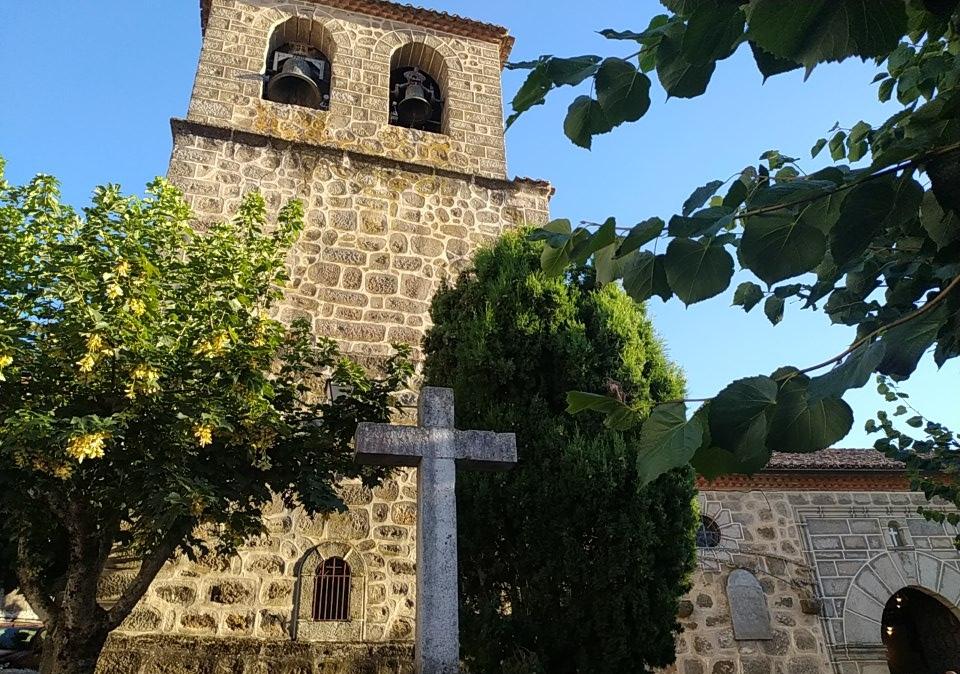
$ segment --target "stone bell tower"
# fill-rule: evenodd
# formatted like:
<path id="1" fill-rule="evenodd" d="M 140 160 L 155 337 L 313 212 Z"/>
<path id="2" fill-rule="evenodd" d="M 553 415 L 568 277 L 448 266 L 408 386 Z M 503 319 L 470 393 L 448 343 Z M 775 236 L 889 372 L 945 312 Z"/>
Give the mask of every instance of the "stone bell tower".
<path id="1" fill-rule="evenodd" d="M 346 353 L 373 368 L 391 353 L 390 343 L 405 342 L 417 348 L 429 324 L 429 301 L 440 282 L 468 266 L 474 250 L 517 224 L 546 222 L 552 188 L 543 181 L 506 178 L 500 73 L 513 41 L 506 29 L 439 12 L 376 0 L 201 0 L 203 45 L 187 117 L 172 122 L 174 144 L 168 177 L 183 190 L 200 224 L 233 217 L 244 193 L 259 189 L 273 214 L 290 198 L 304 201 L 307 225 L 289 256 L 291 278 L 280 311 L 281 320 L 308 319 L 316 334 L 337 339 Z M 269 534 L 251 542 L 234 559 L 168 563 L 131 617 L 111 639 L 105 659 L 112 672 L 151 672 L 175 662 L 207 662 L 214 672 L 409 672 L 415 612 L 416 480 L 404 471 L 374 490 L 346 482 L 340 491 L 349 511 L 316 518 L 277 505 L 265 515 Z"/>

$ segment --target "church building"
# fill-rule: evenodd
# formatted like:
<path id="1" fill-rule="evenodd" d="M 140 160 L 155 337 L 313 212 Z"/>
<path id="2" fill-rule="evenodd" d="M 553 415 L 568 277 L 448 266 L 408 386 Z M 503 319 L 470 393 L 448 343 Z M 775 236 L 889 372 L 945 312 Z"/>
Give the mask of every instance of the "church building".
<path id="1" fill-rule="evenodd" d="M 545 181 L 506 177 L 501 72 L 513 42 L 506 29 L 445 13 L 379 0 L 201 0 L 203 45 L 188 113 L 172 122 L 173 149 L 168 176 L 182 189 L 200 224 L 230 218 L 246 192 L 260 190 L 274 214 L 287 199 L 303 199 L 307 224 L 289 259 L 291 276 L 279 318 L 307 318 L 317 335 L 333 337 L 359 362 L 375 369 L 391 352 L 391 342 L 419 344 L 429 325 L 429 300 L 441 282 L 468 266 L 473 251 L 516 225 L 546 223 L 552 188 Z M 953 546 L 954 527 L 928 522 L 915 513 L 923 495 L 910 493 L 903 467 L 867 450 L 829 450 L 804 457 L 778 455 L 766 470 L 752 478 L 731 476 L 700 486 L 699 564 L 681 612 L 675 671 L 681 674 L 940 674 L 960 667 L 960 555 Z M 122 628 L 112 635 L 97 670 L 105 674 L 191 673 L 209 674 L 411 674 L 415 608 L 416 479 L 407 468 L 373 490 L 349 481 L 340 487 L 348 511 L 314 518 L 276 505 L 265 516 L 269 533 L 248 543 L 235 558 L 168 563 Z M 119 591 L 128 569 L 102 589 L 106 599 Z"/>

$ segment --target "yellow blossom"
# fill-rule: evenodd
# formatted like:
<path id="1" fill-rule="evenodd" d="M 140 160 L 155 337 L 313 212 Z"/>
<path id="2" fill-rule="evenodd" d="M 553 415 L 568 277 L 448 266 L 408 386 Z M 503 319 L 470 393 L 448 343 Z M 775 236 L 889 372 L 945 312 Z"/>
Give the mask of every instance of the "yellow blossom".
<path id="1" fill-rule="evenodd" d="M 209 338 L 201 342 L 196 349 L 196 353 L 200 355 L 204 355 L 211 358 L 221 355 L 229 344 L 230 340 L 229 335 L 225 332 L 219 332 Z"/>
<path id="2" fill-rule="evenodd" d="M 145 311 L 145 305 L 143 301 L 137 298 L 131 298 L 127 304 L 128 308 L 134 315 L 138 317 L 142 315 Z"/>
<path id="3" fill-rule="evenodd" d="M 196 497 L 191 504 L 191 513 L 195 516 L 199 517 L 203 513 L 204 509 L 204 504 L 202 500 Z"/>
<path id="4" fill-rule="evenodd" d="M 87 339 L 87 348 L 88 352 L 95 354 L 103 349 L 103 338 L 98 334 L 93 334 L 89 335 Z"/>
<path id="5" fill-rule="evenodd" d="M 213 427 L 207 424 L 199 424 L 194 427 L 193 432 L 194 436 L 201 447 L 207 446 L 212 443 L 212 437 Z"/>
<path id="6" fill-rule="evenodd" d="M 110 435 L 105 432 L 94 432 L 84 434 L 70 438 L 67 443 L 66 451 L 80 463 L 87 458 L 100 458 L 104 456 L 104 451 L 103 446 L 105 441 Z"/>
<path id="7" fill-rule="evenodd" d="M 123 290 L 119 284 L 114 283 L 108 286 L 106 294 L 109 299 L 117 299 L 123 295 Z"/>
<path id="8" fill-rule="evenodd" d="M 119 277 L 125 277 L 129 274 L 130 268 L 129 262 L 122 260 L 117 266 L 115 270 L 115 274 Z"/>
<path id="9" fill-rule="evenodd" d="M 160 391 L 159 380 L 159 372 L 149 366 L 144 364 L 140 364 L 133 369 L 130 375 L 131 379 L 127 384 L 126 391 L 127 398 L 133 399 L 139 394 L 152 394 Z"/>
<path id="10" fill-rule="evenodd" d="M 72 476 L 73 472 L 73 467 L 68 464 L 61 464 L 53 468 L 53 475 L 58 478 L 62 480 L 68 479 Z"/>
<path id="11" fill-rule="evenodd" d="M 80 371 L 84 373 L 88 373 L 92 371 L 96 363 L 95 357 L 91 354 L 87 353 L 81 360 L 77 362 Z"/>
<path id="12" fill-rule="evenodd" d="M 3 374 L 3 369 L 13 363 L 13 358 L 10 354 L 0 355 L 0 381 L 5 381 Z"/>

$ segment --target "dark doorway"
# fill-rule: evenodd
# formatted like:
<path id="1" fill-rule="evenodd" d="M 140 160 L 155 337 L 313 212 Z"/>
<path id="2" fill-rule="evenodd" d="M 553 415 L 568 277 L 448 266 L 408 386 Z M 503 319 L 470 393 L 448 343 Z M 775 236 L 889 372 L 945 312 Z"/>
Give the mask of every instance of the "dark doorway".
<path id="1" fill-rule="evenodd" d="M 960 671 L 960 622 L 941 601 L 917 589 L 905 588 L 896 593 L 887 603 L 882 618 L 882 637 L 891 674 L 944 674 L 950 671 Z"/>

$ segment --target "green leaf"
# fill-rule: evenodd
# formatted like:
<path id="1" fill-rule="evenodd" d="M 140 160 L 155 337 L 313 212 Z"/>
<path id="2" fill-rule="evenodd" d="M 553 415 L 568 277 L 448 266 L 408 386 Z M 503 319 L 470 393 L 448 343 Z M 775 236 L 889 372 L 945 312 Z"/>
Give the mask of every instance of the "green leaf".
<path id="1" fill-rule="evenodd" d="M 741 205 L 747 197 L 749 193 L 748 187 L 740 178 L 733 181 L 722 201 L 722 206 L 731 209 L 735 209 Z"/>
<path id="2" fill-rule="evenodd" d="M 935 342 L 939 331 L 949 318 L 945 305 L 941 303 L 932 309 L 883 333 L 881 340 L 886 346 L 884 357 L 876 369 L 879 373 L 900 378 L 909 377 L 916 368 L 921 357 Z"/>
<path id="3" fill-rule="evenodd" d="M 815 158 L 822 150 L 826 146 L 827 142 L 826 138 L 819 138 L 816 142 L 811 149 L 811 158 Z"/>
<path id="4" fill-rule="evenodd" d="M 836 366 L 825 374 L 811 379 L 808 388 L 808 394 L 811 401 L 832 397 L 841 397 L 847 390 L 862 387 L 870 380 L 884 356 L 886 345 L 878 341 L 860 347 L 846 357 L 841 364 Z"/>
<path id="5" fill-rule="evenodd" d="M 622 259 L 615 257 L 617 247 L 616 244 L 611 244 L 599 250 L 594 254 L 593 262 L 596 274 L 596 282 L 601 285 L 610 283 L 621 277 L 623 272 L 623 268 Z"/>
<path id="6" fill-rule="evenodd" d="M 923 194 L 921 209 L 921 224 L 929 236 L 937 245 L 940 250 L 960 238 L 960 218 L 952 211 L 944 211 L 933 192 L 929 191 Z"/>
<path id="7" fill-rule="evenodd" d="M 776 56 L 801 63 L 809 68 L 823 62 L 840 61 L 851 56 L 866 58 L 884 56 L 897 45 L 907 30 L 907 16 L 903 0 L 805 0 L 801 2 L 785 2 L 781 0 L 754 0 L 750 5 L 748 36 L 763 49 Z"/>
<path id="8" fill-rule="evenodd" d="M 607 122 L 613 126 L 629 121 L 635 121 L 641 118 L 649 108 L 650 102 L 649 93 L 650 79 L 629 62 L 618 58 L 606 58 L 600 66 L 595 78 L 596 96 Z"/>
<path id="9" fill-rule="evenodd" d="M 697 240 L 678 238 L 669 243 L 665 259 L 665 271 L 670 286 L 680 299 L 687 305 L 715 296 L 728 287 L 733 274 L 733 258 L 713 237 Z"/>
<path id="10" fill-rule="evenodd" d="M 691 98 L 696 97 L 704 93 L 715 68 L 715 63 L 700 65 L 693 64 L 684 58 L 681 47 L 682 35 L 675 29 L 671 34 L 664 37 L 658 48 L 657 71 L 661 84 L 670 96 L 685 98 Z"/>
<path id="11" fill-rule="evenodd" d="M 637 251 L 623 258 L 623 284 L 625 292 L 633 299 L 638 302 L 645 301 L 654 295 L 659 295 L 665 302 L 672 295 L 672 291 L 667 281 L 662 255 L 655 255 L 648 251 Z"/>
<path id="12" fill-rule="evenodd" d="M 836 186 L 833 182 L 826 180 L 800 179 L 780 183 L 769 188 L 756 191 L 747 202 L 748 208 L 757 208 L 778 205 L 788 206 L 804 200 L 812 200 L 819 196 L 835 190 Z"/>
<path id="13" fill-rule="evenodd" d="M 615 257 L 620 258 L 636 250 L 660 236 L 665 226 L 664 220 L 658 217 L 652 217 L 637 224 L 631 229 L 617 250 Z"/>
<path id="14" fill-rule="evenodd" d="M 842 266 L 865 252 L 871 242 L 879 232 L 885 219 L 893 208 L 896 194 L 891 180 L 880 179 L 867 181 L 853 188 L 843 200 L 839 217 L 830 232 L 830 250 L 833 258 L 837 265 Z"/>
<path id="15" fill-rule="evenodd" d="M 547 62 L 540 62 L 528 75 L 512 100 L 511 105 L 514 112 L 507 120 L 506 128 L 510 127 L 522 113 L 537 105 L 544 104 L 546 94 L 552 89 L 552 81 L 547 71 Z"/>
<path id="16" fill-rule="evenodd" d="M 749 460 L 766 454 L 767 417 L 776 402 L 778 394 L 778 384 L 768 376 L 756 376 L 735 381 L 722 390 L 711 402 L 709 416 L 709 424 L 712 444 L 732 452 L 741 460 Z"/>
<path id="17" fill-rule="evenodd" d="M 745 312 L 748 312 L 763 299 L 764 293 L 761 287 L 755 283 L 751 282 L 740 283 L 734 293 L 733 304 L 738 306 L 742 306 Z"/>
<path id="18" fill-rule="evenodd" d="M 703 0 L 689 18 L 682 42 L 683 57 L 692 64 L 703 65 L 728 57 L 743 34 L 746 16 L 736 3 L 725 0 Z"/>
<path id="19" fill-rule="evenodd" d="M 615 218 L 609 218 L 592 234 L 586 233 L 576 241 L 570 251 L 569 256 L 572 261 L 578 264 L 584 264 L 590 256 L 601 249 L 617 242 Z M 584 230 L 578 230 L 578 233 Z"/>
<path id="20" fill-rule="evenodd" d="M 703 432 L 700 420 L 695 417 L 688 420 L 686 416 L 686 406 L 683 402 L 658 404 L 642 425 L 638 442 L 638 454 L 637 461 L 638 477 L 641 485 L 645 485 L 671 469 L 687 464 L 700 446 Z"/>
<path id="21" fill-rule="evenodd" d="M 882 102 L 887 102 L 891 98 L 896 80 L 892 78 L 884 79 L 878 88 L 878 100 Z"/>
<path id="22" fill-rule="evenodd" d="M 576 85 L 597 73 L 601 57 L 594 55 L 587 55 L 571 58 L 561 58 L 553 57 L 548 60 L 546 68 L 549 79 L 557 86 L 566 85 Z"/>
<path id="23" fill-rule="evenodd" d="M 802 65 L 791 60 L 778 57 L 761 48 L 754 42 L 750 40 L 749 44 L 755 60 L 757 68 L 763 76 L 764 83 L 769 77 L 791 71 L 802 67 Z"/>
<path id="24" fill-rule="evenodd" d="M 639 421 L 639 417 L 636 411 L 629 407 L 619 400 L 609 396 L 579 391 L 570 391 L 567 395 L 567 412 L 572 415 L 588 410 L 599 412 L 605 415 L 604 425 L 614 430 L 626 430 L 636 425 Z"/>
<path id="25" fill-rule="evenodd" d="M 846 133 L 842 131 L 839 131 L 831 138 L 828 145 L 831 157 L 835 162 L 845 157 L 846 153 L 846 148 L 844 144 Z"/>
<path id="26" fill-rule="evenodd" d="M 713 194 L 723 185 L 723 181 L 715 180 L 695 189 L 683 204 L 682 209 L 682 215 L 687 216 L 694 211 L 702 207 Z"/>
<path id="27" fill-rule="evenodd" d="M 668 232 L 671 236 L 680 237 L 713 236 L 733 221 L 735 216 L 734 209 L 722 206 L 712 206 L 696 212 L 689 217 L 677 215 L 672 216 L 669 222 Z"/>
<path id="28" fill-rule="evenodd" d="M 738 250 L 739 262 L 768 284 L 774 283 L 813 270 L 822 260 L 826 251 L 826 238 L 822 232 L 812 226 L 802 223 L 799 218 L 788 215 L 768 214 L 747 218 Z"/>
<path id="29" fill-rule="evenodd" d="M 852 409 L 840 398 L 825 398 L 812 402 L 808 395 L 809 378 L 803 375 L 796 375 L 781 384 L 772 418 L 766 446 L 773 451 L 792 452 L 811 452 L 829 447 L 846 436 L 852 426 L 853 420 Z"/>
<path id="30" fill-rule="evenodd" d="M 586 95 L 581 95 L 575 99 L 568 109 L 564 124 L 565 135 L 575 144 L 590 150 L 593 136 L 609 132 L 613 127 L 605 117 L 599 102 Z"/>
<path id="31" fill-rule="evenodd" d="M 920 428 L 923 424 L 923 418 L 919 416 L 914 416 L 906 420 L 906 423 L 910 426 L 916 428 Z"/>
<path id="32" fill-rule="evenodd" d="M 573 238 L 571 234 L 571 222 L 567 219 L 556 219 L 545 226 L 543 230 L 557 234 L 563 239 L 561 245 L 554 247 L 547 241 L 541 254 L 541 269 L 549 276 L 560 275 L 570 262 L 570 251 L 573 245 Z"/>
<path id="33" fill-rule="evenodd" d="M 782 320 L 784 313 L 784 299 L 776 296 L 769 296 L 764 303 L 764 312 L 770 322 L 774 325 L 778 324 Z"/>

